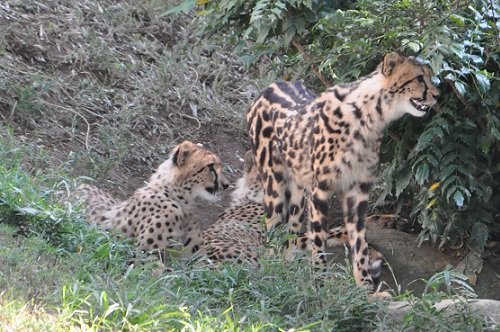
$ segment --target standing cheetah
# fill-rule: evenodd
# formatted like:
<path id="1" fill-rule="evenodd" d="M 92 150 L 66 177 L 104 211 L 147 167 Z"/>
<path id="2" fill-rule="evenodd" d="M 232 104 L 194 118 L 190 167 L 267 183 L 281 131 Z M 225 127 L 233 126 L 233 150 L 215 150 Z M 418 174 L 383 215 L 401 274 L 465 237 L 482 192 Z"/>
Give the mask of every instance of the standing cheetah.
<path id="1" fill-rule="evenodd" d="M 145 186 L 136 190 L 131 197 L 124 201 L 120 202 L 96 187 L 88 185 L 81 185 L 74 193 L 86 203 L 89 222 L 95 224 L 104 229 L 118 229 L 128 237 L 133 237 L 139 249 L 146 250 L 163 250 L 176 246 L 190 253 L 198 251 L 202 243 L 201 234 L 198 224 L 191 221 L 191 214 L 197 198 L 213 201 L 217 192 L 228 187 L 228 183 L 222 172 L 222 165 L 220 159 L 214 154 L 199 145 L 186 141 L 174 148 L 167 160 L 161 164 Z"/>
<path id="2" fill-rule="evenodd" d="M 372 73 L 354 82 L 333 86 L 317 97 L 305 89 L 301 83 L 277 82 L 266 88 L 250 107 L 247 114 L 248 130 L 259 171 L 262 177 L 265 192 L 264 199 L 266 214 L 266 224 L 268 228 L 281 221 L 288 222 L 290 233 L 299 234 L 305 230 L 306 224 L 303 219 L 308 219 L 307 231 L 313 263 L 324 263 L 328 200 L 333 192 L 343 193 L 343 213 L 351 250 L 354 275 L 357 284 L 371 288 L 374 282 L 369 270 L 368 245 L 365 238 L 365 218 L 369 193 L 375 179 L 379 158 L 380 144 L 384 128 L 391 122 L 407 114 L 417 117 L 425 115 L 427 109 L 435 104 L 438 91 L 431 81 L 431 69 L 411 57 L 405 57 L 395 53 L 389 53 Z M 308 205 L 308 218 L 302 218 L 306 200 Z"/>

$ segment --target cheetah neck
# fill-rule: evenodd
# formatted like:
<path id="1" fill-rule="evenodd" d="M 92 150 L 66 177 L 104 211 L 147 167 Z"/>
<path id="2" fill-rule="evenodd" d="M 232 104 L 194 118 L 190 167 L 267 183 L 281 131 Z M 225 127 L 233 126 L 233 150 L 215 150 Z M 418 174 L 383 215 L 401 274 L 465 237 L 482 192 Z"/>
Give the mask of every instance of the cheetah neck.
<path id="1" fill-rule="evenodd" d="M 376 139 L 382 135 L 383 131 L 387 125 L 395 119 L 393 109 L 393 96 L 389 93 L 385 77 L 380 72 L 376 71 L 359 80 L 349 84 L 342 84 L 332 87 L 325 92 L 327 99 L 334 100 L 332 107 L 332 111 L 329 115 L 335 121 L 341 120 L 335 110 L 339 107 L 345 121 L 350 122 L 352 134 L 357 130 L 366 138 Z"/>

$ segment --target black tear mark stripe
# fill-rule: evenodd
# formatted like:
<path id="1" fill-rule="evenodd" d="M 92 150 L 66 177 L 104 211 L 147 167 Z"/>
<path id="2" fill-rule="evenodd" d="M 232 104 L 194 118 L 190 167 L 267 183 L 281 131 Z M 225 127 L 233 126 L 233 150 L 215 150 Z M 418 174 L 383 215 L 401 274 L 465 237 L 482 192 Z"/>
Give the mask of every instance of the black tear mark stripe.
<path id="1" fill-rule="evenodd" d="M 209 164 L 208 166 L 210 170 L 214 175 L 215 178 L 213 186 L 214 186 L 214 192 L 218 192 L 219 191 L 218 176 L 218 175 L 215 169 L 214 164 Z"/>

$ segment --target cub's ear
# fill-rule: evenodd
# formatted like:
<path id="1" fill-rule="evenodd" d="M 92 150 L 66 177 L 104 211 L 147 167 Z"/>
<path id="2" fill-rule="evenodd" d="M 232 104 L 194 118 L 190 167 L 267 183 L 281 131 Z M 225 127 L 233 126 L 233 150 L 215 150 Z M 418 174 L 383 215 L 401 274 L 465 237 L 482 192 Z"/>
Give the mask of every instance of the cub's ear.
<path id="1" fill-rule="evenodd" d="M 388 77 L 392 74 L 395 67 L 399 64 L 403 62 L 404 60 L 402 56 L 395 52 L 390 52 L 392 53 L 387 53 L 384 57 L 382 64 L 382 74 L 387 77 Z"/>
<path id="2" fill-rule="evenodd" d="M 188 141 L 184 141 L 174 148 L 174 151 L 172 155 L 172 163 L 178 167 L 182 167 L 186 162 L 186 160 L 198 147 L 199 149 L 198 145 L 192 143 L 192 142 Z"/>
<path id="3" fill-rule="evenodd" d="M 244 169 L 245 173 L 249 173 L 255 165 L 255 158 L 252 150 L 250 150 L 246 152 L 244 156 Z"/>

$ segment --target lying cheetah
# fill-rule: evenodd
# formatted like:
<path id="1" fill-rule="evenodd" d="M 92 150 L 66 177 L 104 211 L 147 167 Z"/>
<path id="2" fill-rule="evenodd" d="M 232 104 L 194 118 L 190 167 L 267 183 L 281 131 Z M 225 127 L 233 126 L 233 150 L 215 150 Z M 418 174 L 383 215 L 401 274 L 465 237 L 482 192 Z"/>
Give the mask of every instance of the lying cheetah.
<path id="1" fill-rule="evenodd" d="M 193 253 L 199 250 L 202 243 L 201 232 L 197 224 L 191 222 L 191 214 L 197 198 L 213 201 L 217 192 L 228 187 L 228 183 L 222 172 L 221 161 L 217 156 L 201 146 L 185 141 L 174 148 L 167 160 L 161 164 L 145 186 L 136 190 L 129 199 L 119 202 L 103 191 L 91 185 L 80 185 L 74 194 L 86 203 L 89 222 L 106 230 L 113 229 L 119 230 L 128 237 L 134 238 L 137 246 L 143 250 L 163 250 L 174 247 L 184 248 L 188 253 Z"/>
<path id="2" fill-rule="evenodd" d="M 239 179 L 233 192 L 231 206 L 224 211 L 216 222 L 203 232 L 204 246 L 204 253 L 212 262 L 219 263 L 223 262 L 238 263 L 246 262 L 257 265 L 260 257 L 268 240 L 265 227 L 261 221 L 264 215 L 263 198 L 264 194 L 260 177 L 254 159 L 253 152 L 249 151 L 245 155 L 243 176 Z M 327 247 L 331 247 L 348 244 L 347 232 L 344 226 L 330 228 L 327 233 L 326 242 Z M 374 278 L 378 278 L 381 272 L 382 256 L 379 252 L 370 248 L 369 252 L 371 260 L 370 272 Z M 367 218 L 367 222 L 383 223 L 394 220 L 394 216 L 386 216 L 374 215 Z M 301 233 L 297 238 L 297 242 L 302 249 L 306 248 L 307 237 Z"/>
<path id="3" fill-rule="evenodd" d="M 266 213 L 266 224 L 268 228 L 282 221 L 288 223 L 290 232 L 296 234 L 304 232 L 306 227 L 314 263 L 325 263 L 325 251 L 328 199 L 335 192 L 343 194 L 343 213 L 351 250 L 354 275 L 357 284 L 372 288 L 374 282 L 369 270 L 368 245 L 365 238 L 365 218 L 369 193 L 375 179 L 383 130 L 390 122 L 408 114 L 418 117 L 425 115 L 427 109 L 435 104 L 438 91 L 431 81 L 431 69 L 411 57 L 405 57 L 395 53 L 389 53 L 372 73 L 352 83 L 335 85 L 316 97 L 300 83 L 278 82 L 267 87 L 250 107 L 247 115 L 248 133 L 265 189 L 264 202 Z M 301 218 L 307 201 L 308 218 Z M 296 240 L 290 247 L 297 246 Z M 307 226 L 303 219 L 308 219 Z"/>

